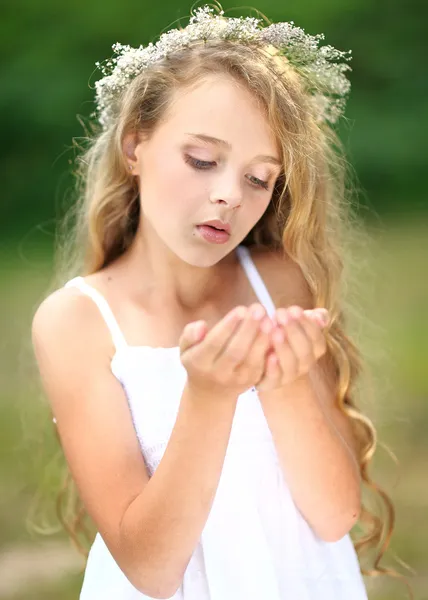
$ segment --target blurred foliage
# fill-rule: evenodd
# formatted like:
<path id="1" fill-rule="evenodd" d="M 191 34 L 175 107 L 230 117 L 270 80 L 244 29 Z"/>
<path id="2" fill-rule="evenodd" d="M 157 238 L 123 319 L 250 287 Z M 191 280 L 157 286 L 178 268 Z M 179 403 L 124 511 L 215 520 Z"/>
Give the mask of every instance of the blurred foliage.
<path id="1" fill-rule="evenodd" d="M 93 109 L 94 83 L 100 76 L 94 64 L 113 55 L 111 45 L 117 41 L 135 46 L 155 40 L 160 31 L 171 28 L 178 18 L 184 26 L 192 5 L 170 0 L 157 4 L 136 0 L 108 1 L 102 0 L 76 0 L 72 3 L 60 3 L 50 0 L 35 3 L 31 0 L 10 1 L 3 8 L 0 24 L 0 47 L 4 60 L 0 74 L 0 121 L 4 142 L 1 147 L 0 171 L 3 188 L 1 227 L 1 237 L 25 234 L 39 227 L 54 231 L 54 221 L 72 199 L 72 163 L 75 155 L 71 142 L 84 134 L 78 115 L 89 116 Z M 348 159 L 356 170 L 361 186 L 359 202 L 381 212 L 400 213 L 425 209 L 427 205 L 423 173 L 426 164 L 425 133 L 428 129 L 426 58 L 427 51 L 426 24 L 428 4 L 413 0 L 407 2 L 359 0 L 291 0 L 285 4 L 272 0 L 264 0 L 251 5 L 272 20 L 293 20 L 309 34 L 325 33 L 325 42 L 344 50 L 352 49 L 351 93 L 345 118 L 339 126 L 339 132 L 347 150 Z M 243 9 L 231 2 L 223 1 L 223 7 L 231 16 L 254 15 L 254 11 Z"/>

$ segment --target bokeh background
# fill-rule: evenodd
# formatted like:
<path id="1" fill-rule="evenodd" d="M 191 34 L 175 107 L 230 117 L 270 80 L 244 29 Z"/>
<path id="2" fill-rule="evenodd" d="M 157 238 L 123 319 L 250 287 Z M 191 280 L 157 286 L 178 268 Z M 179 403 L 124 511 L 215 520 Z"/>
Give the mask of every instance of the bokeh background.
<path id="1" fill-rule="evenodd" d="M 60 482 L 61 455 L 33 362 L 30 335 L 31 318 L 50 284 L 54 266 L 53 247 L 57 221 L 72 200 L 75 145 L 84 134 L 80 119 L 93 111 L 95 63 L 112 55 L 112 43 L 146 44 L 180 17 L 185 25 L 192 4 L 169 0 L 159 3 L 138 0 L 75 0 L 71 4 L 48 0 L 11 0 L 2 5 L 0 45 L 2 58 L 0 95 L 2 136 L 0 169 L 2 186 L 0 230 L 0 318 L 0 598 L 4 600 L 78 599 L 84 562 L 56 521 L 55 500 Z M 356 326 L 356 340 L 374 367 L 374 399 L 364 407 L 378 429 L 379 444 L 370 474 L 391 496 L 397 513 L 390 549 L 382 563 L 409 576 L 417 599 L 428 599 L 428 435 L 428 317 L 428 202 L 426 189 L 428 116 L 427 103 L 428 78 L 426 69 L 428 4 L 413 0 L 346 0 L 262 0 L 252 5 L 272 20 L 292 20 L 311 34 L 325 32 L 326 42 L 342 50 L 352 49 L 352 91 L 339 132 L 360 184 L 354 199 L 371 242 L 354 251 L 365 286 L 361 299 L 363 318 Z M 407 597 L 404 584 L 382 576 L 369 586 L 370 600 L 396 600 Z M 236 9 L 230 15 L 255 15 L 226 0 L 223 9 Z M 396 555 L 412 567 L 414 574 L 399 566 Z M 397 465 L 381 443 L 394 452 Z"/>

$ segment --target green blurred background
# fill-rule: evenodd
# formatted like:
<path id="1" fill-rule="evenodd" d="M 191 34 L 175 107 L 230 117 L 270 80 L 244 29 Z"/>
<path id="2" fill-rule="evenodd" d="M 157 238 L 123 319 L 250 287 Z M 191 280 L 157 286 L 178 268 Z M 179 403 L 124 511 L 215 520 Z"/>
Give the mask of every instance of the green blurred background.
<path id="1" fill-rule="evenodd" d="M 5 600 L 76 599 L 81 585 L 83 561 L 60 528 L 55 533 L 55 502 L 62 462 L 46 403 L 41 394 L 31 348 L 30 329 L 32 316 L 51 282 L 53 271 L 53 244 L 57 221 L 72 200 L 74 145 L 84 133 L 78 116 L 87 117 L 92 111 L 95 62 L 110 57 L 116 40 L 134 46 L 151 41 L 179 17 L 185 26 L 191 3 L 166 1 L 153 7 L 148 1 L 77 0 L 64 4 L 48 0 L 19 0 L 2 6 L 0 45 L 2 51 L 0 117 L 3 136 L 0 165 L 2 185 L 0 232 L 0 267 L 2 334 L 0 341 L 0 598 Z M 426 135 L 428 128 L 426 55 L 428 4 L 412 0 L 405 2 L 378 0 L 294 0 L 286 3 L 265 0 L 253 5 L 273 21 L 293 20 L 309 34 L 325 33 L 327 43 L 343 50 L 352 49 L 351 93 L 345 118 L 338 131 L 360 184 L 354 200 L 371 242 L 355 250 L 355 259 L 365 283 L 361 303 L 364 320 L 355 322 L 355 340 L 374 367 L 374 400 L 363 407 L 378 429 L 379 440 L 393 451 L 399 462 L 398 468 L 380 445 L 369 473 L 391 495 L 396 511 L 396 525 L 390 548 L 382 564 L 397 569 L 409 576 L 417 599 L 428 598 L 428 485 L 427 480 L 428 374 L 427 264 L 428 254 L 428 205 L 425 181 L 427 169 Z M 370 600 L 396 600 L 407 597 L 404 584 L 384 577 L 368 583 Z M 42 535 L 29 526 L 30 520 L 44 527 L 53 526 L 53 535 Z M 223 9 L 235 8 L 230 16 L 255 14 L 223 1 Z M 413 576 L 399 566 L 395 554 L 415 569 Z M 44 512 L 33 510 L 33 502 L 41 497 Z"/>

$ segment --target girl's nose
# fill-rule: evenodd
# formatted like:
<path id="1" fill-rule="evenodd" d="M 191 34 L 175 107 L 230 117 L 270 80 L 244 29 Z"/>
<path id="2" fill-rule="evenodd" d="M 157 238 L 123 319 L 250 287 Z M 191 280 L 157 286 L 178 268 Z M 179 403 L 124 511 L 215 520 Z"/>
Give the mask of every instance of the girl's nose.
<path id="1" fill-rule="evenodd" d="M 242 188 L 242 184 L 237 177 L 229 176 L 219 180 L 212 193 L 211 200 L 216 202 L 220 200 L 224 202 L 232 208 L 239 206 L 242 202 L 243 191 Z"/>

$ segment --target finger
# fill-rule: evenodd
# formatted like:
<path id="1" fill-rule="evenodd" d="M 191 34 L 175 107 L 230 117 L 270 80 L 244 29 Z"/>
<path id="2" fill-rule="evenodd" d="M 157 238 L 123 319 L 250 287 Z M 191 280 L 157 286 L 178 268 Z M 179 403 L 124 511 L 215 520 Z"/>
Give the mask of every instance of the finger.
<path id="1" fill-rule="evenodd" d="M 270 317 L 266 316 L 260 324 L 257 337 L 254 341 L 247 358 L 246 362 L 250 371 L 254 373 L 260 373 L 261 376 L 265 369 L 266 358 L 271 346 L 270 333 L 273 328 L 273 325 Z"/>
<path id="2" fill-rule="evenodd" d="M 239 325 L 241 320 L 245 317 L 246 311 L 246 306 L 238 306 L 231 311 L 213 327 L 206 334 L 201 344 L 194 345 L 194 348 L 189 349 L 188 344 L 191 343 L 185 341 L 191 332 L 186 332 L 186 328 L 180 341 L 180 348 L 187 347 L 189 353 L 197 349 L 199 354 L 198 359 L 201 367 L 206 367 L 212 364 L 225 346 Z"/>
<path id="3" fill-rule="evenodd" d="M 305 315 L 304 315 L 299 319 L 299 323 L 306 333 L 308 337 L 312 342 L 313 353 L 316 359 L 320 358 L 326 351 L 327 345 L 325 335 L 323 329 L 312 321 Z"/>
<path id="4" fill-rule="evenodd" d="M 279 382 L 281 378 L 282 371 L 281 370 L 280 364 L 277 353 L 273 350 L 268 353 L 266 361 L 266 377 L 273 383 Z"/>
<path id="5" fill-rule="evenodd" d="M 327 309 L 321 308 L 315 308 L 317 309 L 303 310 L 304 315 L 315 322 L 319 324 L 320 327 L 325 328 L 329 321 L 329 315 Z"/>
<path id="6" fill-rule="evenodd" d="M 264 362 L 264 368 L 261 376 L 256 385 L 256 387 L 259 391 L 263 391 L 265 389 L 271 389 L 280 384 L 281 380 L 282 373 L 277 355 L 273 347 L 272 350 L 268 350 Z"/>
<path id="7" fill-rule="evenodd" d="M 187 324 L 181 336 L 179 341 L 179 345 L 181 353 L 182 353 L 200 342 L 203 338 L 207 331 L 207 326 L 205 321 L 202 320 L 193 322 Z"/>
<path id="8" fill-rule="evenodd" d="M 299 373 L 306 372 L 315 361 L 316 359 L 314 353 L 314 343 L 310 337 L 309 337 L 298 318 L 293 318 L 293 316 L 298 314 L 296 310 L 294 311 L 289 311 L 290 320 L 286 327 L 286 332 L 287 340 L 298 362 L 298 369 Z M 314 323 L 310 325 L 314 328 Z"/>
<path id="9" fill-rule="evenodd" d="M 309 339 L 314 343 L 317 341 L 320 336 L 323 336 L 322 329 L 320 325 L 317 317 L 310 317 L 303 313 L 298 317 L 300 318 L 290 319 L 290 321 L 296 322 L 302 327 L 306 334 Z"/>
<path id="10" fill-rule="evenodd" d="M 283 375 L 289 376 L 289 374 L 297 372 L 299 367 L 297 357 L 287 341 L 284 328 L 280 325 L 275 331 L 272 336 L 273 343 L 275 352 L 278 359 L 278 362 Z"/>
<path id="11" fill-rule="evenodd" d="M 279 361 L 276 352 L 272 351 L 267 355 L 266 367 L 267 377 L 272 378 L 279 379 L 281 372 Z"/>
<path id="12" fill-rule="evenodd" d="M 250 306 L 245 317 L 242 321 L 240 326 L 231 337 L 222 352 L 217 359 L 217 366 L 220 368 L 230 369 L 231 367 L 234 369 L 246 360 L 246 358 L 258 335 L 260 330 L 260 324 L 265 315 L 265 308 L 257 303 Z"/>
<path id="13" fill-rule="evenodd" d="M 298 305 L 294 305 L 287 308 L 278 308 L 274 316 L 275 320 L 281 324 L 286 325 L 290 317 L 290 312 L 297 311 L 303 312 L 304 315 L 319 325 L 324 328 L 328 324 L 329 320 L 329 314 L 327 309 L 320 307 L 313 309 L 308 309 L 302 310 Z"/>

